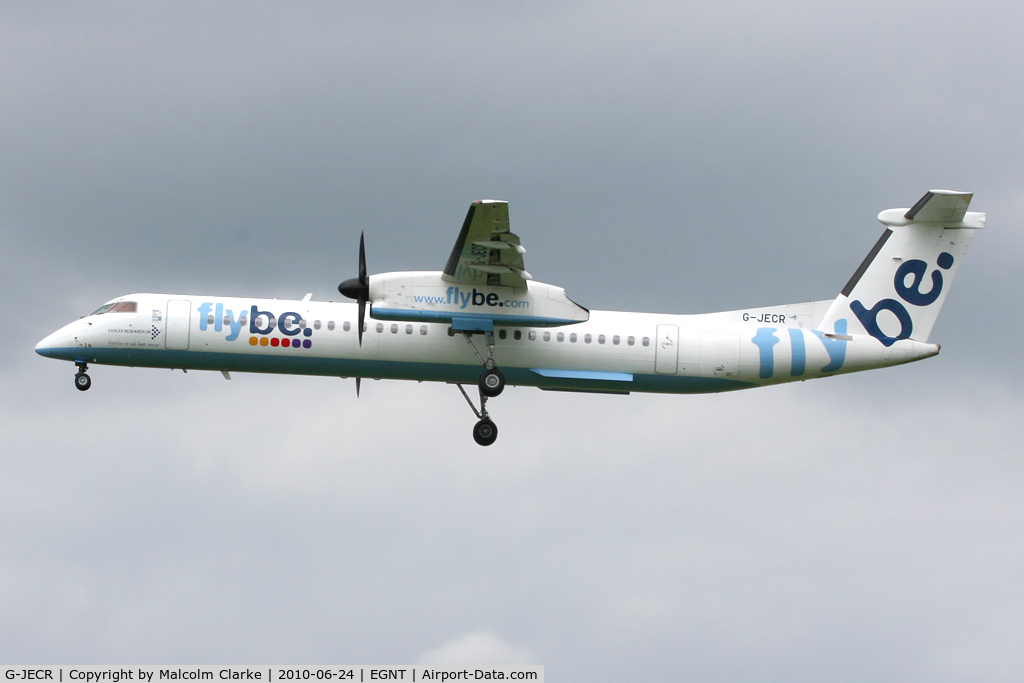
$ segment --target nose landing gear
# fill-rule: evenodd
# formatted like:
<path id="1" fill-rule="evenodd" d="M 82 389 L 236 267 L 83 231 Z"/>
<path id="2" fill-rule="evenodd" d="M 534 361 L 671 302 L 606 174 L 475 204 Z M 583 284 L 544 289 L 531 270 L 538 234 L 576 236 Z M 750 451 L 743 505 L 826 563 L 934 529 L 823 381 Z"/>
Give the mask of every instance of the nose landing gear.
<path id="1" fill-rule="evenodd" d="M 75 376 L 74 380 L 76 388 L 81 391 L 87 391 L 91 386 L 91 379 L 85 371 L 89 368 L 85 362 L 80 362 L 75 364 L 78 368 L 78 371 Z"/>

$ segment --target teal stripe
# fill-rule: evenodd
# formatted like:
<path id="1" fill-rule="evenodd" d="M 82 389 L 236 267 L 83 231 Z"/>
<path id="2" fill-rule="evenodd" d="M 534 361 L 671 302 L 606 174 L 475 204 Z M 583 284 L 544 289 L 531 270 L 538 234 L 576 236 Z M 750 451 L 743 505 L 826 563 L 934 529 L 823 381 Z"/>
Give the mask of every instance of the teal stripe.
<path id="1" fill-rule="evenodd" d="M 356 377 L 475 384 L 482 371 L 480 365 L 393 361 L 376 359 L 328 358 L 314 356 L 305 350 L 276 353 L 229 353 L 138 349 L 65 348 L 46 350 L 49 357 L 72 360 L 84 355 L 91 364 L 142 367 L 302 375 Z M 628 391 L 662 393 L 714 393 L 755 387 L 753 383 L 724 378 L 634 374 Z M 600 373 L 600 378 L 563 377 L 545 376 L 528 368 L 500 366 L 508 385 L 560 389 L 623 391 L 626 386 L 618 376 L 631 376 L 627 373 Z M 556 371 L 562 373 L 570 373 L 575 371 Z"/>

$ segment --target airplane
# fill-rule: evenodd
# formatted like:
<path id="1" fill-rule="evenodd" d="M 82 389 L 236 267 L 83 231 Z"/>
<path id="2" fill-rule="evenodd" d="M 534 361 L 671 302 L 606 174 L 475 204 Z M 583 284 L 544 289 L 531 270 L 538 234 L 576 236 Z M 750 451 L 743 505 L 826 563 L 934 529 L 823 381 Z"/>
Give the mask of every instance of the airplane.
<path id="1" fill-rule="evenodd" d="M 589 310 L 571 300 L 562 288 L 535 281 L 525 269 L 520 238 L 510 231 L 508 202 L 496 200 L 473 201 L 443 271 L 367 274 L 364 235 L 359 238 L 358 275 L 339 284 L 339 292 L 356 302 L 312 301 L 310 293 L 299 301 L 196 295 L 141 293 L 120 296 L 42 339 L 34 349 L 42 356 L 74 362 L 78 369 L 73 382 L 81 392 L 91 388 L 88 364 L 212 371 L 271 373 L 355 378 L 357 396 L 361 378 L 437 381 L 456 385 L 477 417 L 472 436 L 482 447 L 494 444 L 498 432 L 486 405 L 509 384 L 559 391 L 628 394 L 632 392 L 709 393 L 745 389 L 903 364 L 937 355 L 941 347 L 927 340 L 974 231 L 985 226 L 986 214 L 966 211 L 974 194 L 932 189 L 912 207 L 886 210 L 877 215 L 885 231 L 835 299 L 694 315 Z M 463 385 L 477 385 L 479 409 Z"/>

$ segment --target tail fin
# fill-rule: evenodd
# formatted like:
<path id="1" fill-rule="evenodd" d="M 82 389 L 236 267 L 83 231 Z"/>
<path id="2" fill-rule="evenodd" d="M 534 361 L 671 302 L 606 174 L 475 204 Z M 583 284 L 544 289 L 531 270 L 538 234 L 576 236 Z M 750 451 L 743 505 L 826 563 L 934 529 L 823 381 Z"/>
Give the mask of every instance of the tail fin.
<path id="1" fill-rule="evenodd" d="M 931 190 L 910 209 L 892 209 L 879 213 L 878 220 L 888 227 L 825 315 L 820 326 L 823 331 L 844 334 L 869 334 L 888 347 L 900 339 L 927 340 L 974 231 L 985 227 L 985 213 L 966 212 L 973 194 L 943 190 Z"/>

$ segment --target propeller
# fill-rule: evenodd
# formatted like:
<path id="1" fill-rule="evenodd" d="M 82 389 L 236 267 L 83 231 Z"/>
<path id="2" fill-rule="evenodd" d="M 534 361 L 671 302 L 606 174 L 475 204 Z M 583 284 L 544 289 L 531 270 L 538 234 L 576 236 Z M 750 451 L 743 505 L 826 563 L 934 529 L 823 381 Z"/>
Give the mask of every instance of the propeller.
<path id="1" fill-rule="evenodd" d="M 365 310 L 369 295 L 369 282 L 367 274 L 365 254 L 364 233 L 361 232 L 359 252 L 359 264 L 358 277 L 349 279 L 341 283 L 338 287 L 339 292 L 349 298 L 358 300 L 358 338 L 360 347 L 363 333 Z"/>

